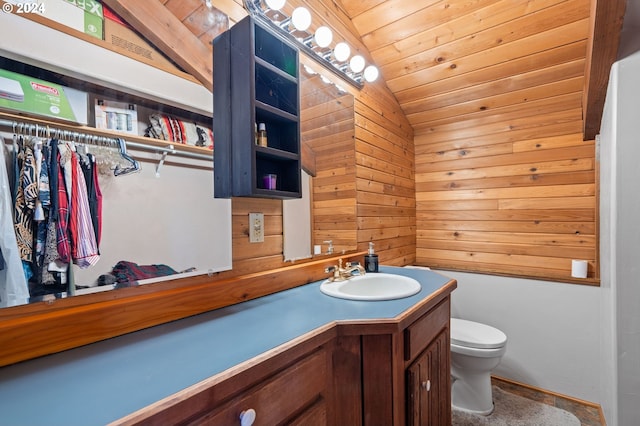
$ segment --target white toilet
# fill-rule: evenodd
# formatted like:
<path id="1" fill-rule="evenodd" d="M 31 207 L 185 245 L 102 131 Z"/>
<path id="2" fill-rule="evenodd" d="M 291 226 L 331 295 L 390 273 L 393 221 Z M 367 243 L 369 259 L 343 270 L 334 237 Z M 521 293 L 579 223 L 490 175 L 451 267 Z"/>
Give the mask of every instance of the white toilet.
<path id="1" fill-rule="evenodd" d="M 501 331 L 488 325 L 461 319 L 451 318 L 450 328 L 451 336 L 451 365 L 452 387 L 452 406 L 457 409 L 475 414 L 490 415 L 494 407 L 492 397 L 491 381 L 490 377 L 492 371 L 499 363 L 506 350 L 507 336 Z"/>

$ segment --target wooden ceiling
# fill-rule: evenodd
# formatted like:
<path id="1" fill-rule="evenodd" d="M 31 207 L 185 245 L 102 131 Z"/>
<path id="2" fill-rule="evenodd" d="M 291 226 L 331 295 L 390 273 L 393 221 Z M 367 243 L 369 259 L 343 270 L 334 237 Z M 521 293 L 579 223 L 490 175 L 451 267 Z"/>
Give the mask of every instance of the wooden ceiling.
<path id="1" fill-rule="evenodd" d="M 610 65 L 615 60 L 626 0 L 319 0 L 290 0 L 287 7 L 303 3 L 331 21 L 333 27 L 342 29 L 341 35 L 380 68 L 382 78 L 401 106 L 417 134 L 459 122 L 481 122 L 489 117 L 495 120 L 526 110 L 530 115 L 552 104 L 579 105 L 583 109 L 585 139 L 592 139 L 598 131 Z M 113 9 L 177 63 L 208 87 L 212 87 L 211 74 L 211 38 L 225 27 L 224 19 L 214 16 L 203 0 L 166 0 L 138 2 L 134 0 L 103 0 Z M 241 0 L 213 1 L 213 5 L 228 11 L 231 24 L 243 15 Z"/>

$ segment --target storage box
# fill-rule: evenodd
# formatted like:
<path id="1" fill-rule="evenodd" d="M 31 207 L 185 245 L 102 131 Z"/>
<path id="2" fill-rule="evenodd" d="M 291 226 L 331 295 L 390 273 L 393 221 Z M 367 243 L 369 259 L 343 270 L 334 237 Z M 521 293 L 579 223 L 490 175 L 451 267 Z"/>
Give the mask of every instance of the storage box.
<path id="1" fill-rule="evenodd" d="M 137 108 L 135 104 L 97 99 L 95 101 L 95 127 L 101 129 L 107 129 L 137 135 L 138 133 L 138 125 Z"/>
<path id="2" fill-rule="evenodd" d="M 99 39 L 103 39 L 103 26 L 104 18 L 102 6 L 100 2 L 95 0 L 27 0 L 26 1 L 38 4 L 38 10 L 43 11 L 42 16 L 56 22 Z M 9 3 L 24 3 L 25 0 L 10 0 Z"/>
<path id="3" fill-rule="evenodd" d="M 88 93 L 6 70 L 0 69 L 0 108 L 11 111 L 17 111 L 37 116 L 41 116 L 74 122 L 84 125 L 88 124 L 87 116 L 88 108 Z"/>
<path id="4" fill-rule="evenodd" d="M 137 60 L 170 72 L 176 71 L 180 71 L 176 66 L 152 45 L 139 35 L 125 22 L 117 15 L 106 6 L 104 8 L 104 40 L 111 45 L 112 49 L 124 55 L 128 56 Z"/>

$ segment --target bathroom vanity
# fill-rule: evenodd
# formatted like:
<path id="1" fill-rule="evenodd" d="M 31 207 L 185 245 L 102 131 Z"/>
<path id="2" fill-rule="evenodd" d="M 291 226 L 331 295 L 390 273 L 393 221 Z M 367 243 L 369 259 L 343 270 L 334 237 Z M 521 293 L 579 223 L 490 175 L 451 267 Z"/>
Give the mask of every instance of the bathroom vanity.
<path id="1" fill-rule="evenodd" d="M 421 282 L 420 293 L 401 299 L 382 301 L 357 301 L 334 298 L 321 293 L 319 281 L 235 305 L 61 353 L 5 367 L 0 370 L 0 409 L 8 423 L 34 424 L 46 419 L 47 424 L 197 424 L 228 425 L 239 424 L 242 411 L 255 410 L 255 425 L 291 424 L 310 425 L 359 425 L 450 424 L 449 334 L 450 294 L 456 286 L 455 281 L 431 271 L 407 268 L 383 267 L 380 271 L 409 276 Z M 47 410 L 33 410 L 32 402 L 47 400 Z"/>

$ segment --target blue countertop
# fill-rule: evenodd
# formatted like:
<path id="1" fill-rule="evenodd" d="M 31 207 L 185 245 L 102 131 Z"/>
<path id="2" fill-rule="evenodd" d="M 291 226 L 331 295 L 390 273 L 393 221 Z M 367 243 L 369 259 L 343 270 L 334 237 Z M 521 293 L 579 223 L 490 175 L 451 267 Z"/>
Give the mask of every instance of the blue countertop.
<path id="1" fill-rule="evenodd" d="M 324 295 L 319 291 L 320 281 L 213 311 L 56 354 L 0 368 L 0 424 L 5 426 L 52 425 L 102 425 L 118 419 L 331 322 L 345 320 L 365 320 L 395 318 L 445 285 L 450 279 L 429 270 L 381 266 L 380 271 L 413 277 L 422 284 L 419 294 L 403 299 L 376 302 L 343 300 Z"/>

